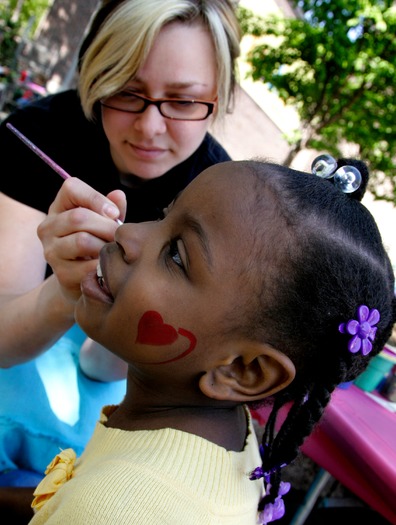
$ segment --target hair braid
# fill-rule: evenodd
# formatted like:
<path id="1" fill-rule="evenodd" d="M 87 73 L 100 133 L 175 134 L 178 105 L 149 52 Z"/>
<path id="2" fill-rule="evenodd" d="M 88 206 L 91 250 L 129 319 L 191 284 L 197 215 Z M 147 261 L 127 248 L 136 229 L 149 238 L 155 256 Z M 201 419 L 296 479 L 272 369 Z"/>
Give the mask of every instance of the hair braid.
<path id="1" fill-rule="evenodd" d="M 251 480 L 263 477 L 266 493 L 259 506 L 259 523 L 267 523 L 283 516 L 284 508 L 282 497 L 287 491 L 281 479 L 281 469 L 296 458 L 304 441 L 320 420 L 335 388 L 341 383 L 354 380 L 366 367 L 372 357 L 379 353 L 389 339 L 395 319 L 395 280 L 391 263 L 382 242 L 379 230 L 371 214 L 360 202 L 367 186 L 368 170 L 362 162 L 351 159 L 338 159 L 337 166 L 353 167 L 359 170 L 362 180 L 359 190 L 349 194 L 344 193 L 332 181 L 270 163 L 253 163 L 252 171 L 258 179 L 256 223 L 261 225 L 256 234 L 262 236 L 262 242 L 256 242 L 261 265 L 258 276 L 257 301 L 252 303 L 252 321 L 244 330 L 284 354 L 293 362 L 296 372 L 295 378 L 287 387 L 273 396 L 273 404 L 262 439 L 261 452 L 262 466 L 252 471 Z M 344 326 L 352 321 L 359 326 L 372 323 L 360 318 L 362 310 L 380 314 L 369 344 L 369 352 L 351 352 L 351 335 L 362 343 L 361 336 L 347 333 Z M 281 408 L 287 412 L 281 425 L 276 424 Z"/>

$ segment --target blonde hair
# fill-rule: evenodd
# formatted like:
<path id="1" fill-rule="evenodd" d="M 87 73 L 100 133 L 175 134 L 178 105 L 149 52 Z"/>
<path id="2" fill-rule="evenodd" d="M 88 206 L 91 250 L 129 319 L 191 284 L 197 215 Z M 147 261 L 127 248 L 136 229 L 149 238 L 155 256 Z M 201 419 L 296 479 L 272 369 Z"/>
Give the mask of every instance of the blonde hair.
<path id="1" fill-rule="evenodd" d="M 197 22 L 203 24 L 211 35 L 215 50 L 217 69 L 217 87 L 218 105 L 217 116 L 222 117 L 229 111 L 232 103 L 236 79 L 236 60 L 240 52 L 241 33 L 232 2 L 228 0 L 125 0 L 120 2 L 104 1 L 91 26 L 91 31 L 86 38 L 80 51 L 80 72 L 78 86 L 83 111 L 88 119 L 95 119 L 94 105 L 101 99 L 117 92 L 135 75 L 146 59 L 157 35 L 165 25 L 175 21 L 191 24 Z"/>

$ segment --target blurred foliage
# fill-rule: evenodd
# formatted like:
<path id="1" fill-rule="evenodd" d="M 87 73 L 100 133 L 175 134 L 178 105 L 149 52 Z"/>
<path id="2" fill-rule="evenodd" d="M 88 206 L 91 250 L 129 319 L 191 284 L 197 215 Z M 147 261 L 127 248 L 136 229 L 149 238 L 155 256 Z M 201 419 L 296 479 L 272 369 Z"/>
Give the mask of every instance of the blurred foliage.
<path id="1" fill-rule="evenodd" d="M 359 156 L 368 163 L 372 174 L 370 188 L 375 197 L 396 203 L 396 99 L 395 95 L 396 77 L 396 7 L 393 0 L 302 0 L 293 2 L 301 14 L 301 18 L 289 19 L 270 16 L 265 19 L 240 6 L 238 11 L 243 33 L 258 37 L 248 56 L 248 62 L 251 67 L 250 75 L 254 80 L 265 82 L 286 104 L 291 105 L 297 110 L 301 124 L 289 139 L 291 146 L 290 155 L 285 161 L 289 163 L 301 149 L 308 147 L 337 156 L 341 156 L 340 145 L 345 142 L 357 145 L 359 149 Z"/>
<path id="2" fill-rule="evenodd" d="M 42 16 L 52 2 L 51 0 L 0 0 L 0 65 L 9 67 L 15 69 L 17 59 L 16 55 L 22 36 L 29 37 L 33 35 Z"/>

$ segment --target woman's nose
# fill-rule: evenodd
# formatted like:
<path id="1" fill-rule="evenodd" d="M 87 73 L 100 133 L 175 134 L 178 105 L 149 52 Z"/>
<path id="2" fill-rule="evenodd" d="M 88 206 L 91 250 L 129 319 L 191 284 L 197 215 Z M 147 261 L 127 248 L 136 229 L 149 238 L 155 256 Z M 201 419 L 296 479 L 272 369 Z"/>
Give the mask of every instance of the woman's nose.
<path id="1" fill-rule="evenodd" d="M 143 112 L 136 115 L 134 125 L 137 130 L 145 137 L 150 138 L 156 135 L 165 133 L 167 128 L 166 118 L 162 116 L 158 108 L 154 105 L 149 105 Z"/>

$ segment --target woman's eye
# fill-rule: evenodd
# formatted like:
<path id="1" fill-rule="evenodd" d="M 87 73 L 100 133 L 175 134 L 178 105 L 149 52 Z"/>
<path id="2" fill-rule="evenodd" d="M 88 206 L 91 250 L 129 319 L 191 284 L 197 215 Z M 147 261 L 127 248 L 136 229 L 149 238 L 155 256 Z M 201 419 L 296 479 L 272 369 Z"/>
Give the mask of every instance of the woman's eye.
<path id="1" fill-rule="evenodd" d="M 122 91 L 117 94 L 118 97 L 126 99 L 130 99 L 134 100 L 136 98 L 134 93 L 133 93 L 129 91 Z"/>
<path id="2" fill-rule="evenodd" d="M 176 239 L 170 242 L 169 249 L 169 255 L 173 262 L 178 266 L 184 271 L 184 265 L 181 257 L 179 251 L 177 241 Z"/>

